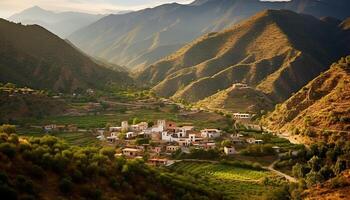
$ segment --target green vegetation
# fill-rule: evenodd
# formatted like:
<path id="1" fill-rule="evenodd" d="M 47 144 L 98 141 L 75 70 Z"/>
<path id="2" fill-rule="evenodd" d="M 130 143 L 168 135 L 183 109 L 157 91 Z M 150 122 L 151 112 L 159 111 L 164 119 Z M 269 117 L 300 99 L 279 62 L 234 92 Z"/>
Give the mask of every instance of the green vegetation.
<path id="1" fill-rule="evenodd" d="M 66 105 L 64 102 L 54 99 L 49 96 L 47 92 L 43 91 L 35 90 L 28 88 L 22 88 L 10 83 L 4 85 L 0 85 L 0 123 L 16 123 L 20 119 L 29 117 L 39 119 L 41 119 L 47 116 L 55 114 L 56 115 L 62 113 L 66 109 Z"/>
<path id="2" fill-rule="evenodd" d="M 69 145 L 64 141 L 52 136 L 19 138 L 13 134 L 0 133 L 0 194 L 2 198 L 11 200 L 20 199 L 57 199 L 70 197 L 76 199 L 82 199 L 82 198 L 95 200 L 116 198 L 121 199 L 177 199 L 181 200 L 196 199 L 222 199 L 222 195 L 219 191 L 215 191 L 201 182 L 192 177 L 186 177 L 182 175 L 159 171 L 147 166 L 141 159 L 131 160 L 127 160 L 122 157 L 114 157 L 114 148 L 88 147 L 79 147 Z"/>
<path id="3" fill-rule="evenodd" d="M 215 164 L 213 163 L 191 162 L 179 162 L 170 167 L 171 169 L 180 174 L 193 176 L 200 180 L 207 182 L 207 186 L 217 191 L 223 191 L 224 195 L 224 199 L 238 199 L 242 200 L 249 199 L 260 199 L 264 195 L 270 190 L 274 190 L 278 189 L 282 183 L 284 182 L 273 176 L 270 172 L 262 170 L 257 169 L 253 169 L 251 165 L 234 163 L 219 163 Z"/>
<path id="4" fill-rule="evenodd" d="M 318 183 L 322 183 L 332 178 L 341 174 L 345 170 L 350 168 L 347 161 L 350 155 L 350 141 L 340 141 L 333 143 L 325 144 L 327 143 L 320 143 L 311 145 L 309 149 L 303 148 L 297 151 L 297 154 L 287 153 L 289 154 L 284 155 L 281 159 L 276 165 L 277 168 L 289 168 L 291 171 L 293 176 L 305 182 L 307 187 L 311 188 Z"/>
<path id="5" fill-rule="evenodd" d="M 155 121 L 159 119 L 164 119 L 173 121 L 186 124 L 191 123 L 195 126 L 199 128 L 206 128 L 210 127 L 215 128 L 225 127 L 226 123 L 225 118 L 221 116 L 213 113 L 203 113 L 195 114 L 191 116 L 186 116 L 178 114 L 171 113 L 166 111 L 159 110 L 155 110 L 151 108 L 139 108 L 139 109 L 127 111 L 126 113 L 103 114 L 97 115 L 69 116 L 56 116 L 48 117 L 39 120 L 34 118 L 21 120 L 21 124 L 41 125 L 52 124 L 56 124 L 65 125 L 74 124 L 81 128 L 99 128 L 104 127 L 108 124 L 113 125 L 119 125 L 123 121 L 136 118 L 140 121 Z"/>

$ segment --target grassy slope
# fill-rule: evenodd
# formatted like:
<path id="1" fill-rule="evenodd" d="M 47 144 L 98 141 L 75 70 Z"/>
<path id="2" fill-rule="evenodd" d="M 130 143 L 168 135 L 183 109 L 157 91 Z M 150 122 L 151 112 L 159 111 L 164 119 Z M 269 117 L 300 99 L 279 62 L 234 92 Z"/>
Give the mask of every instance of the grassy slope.
<path id="1" fill-rule="evenodd" d="M 226 89 L 236 82 L 245 82 L 268 94 L 278 101 L 284 100 L 311 80 L 326 68 L 337 56 L 342 55 L 346 48 L 344 44 L 339 44 L 335 41 L 340 29 L 310 16 L 301 15 L 288 11 L 265 11 L 225 31 L 206 35 L 187 45 L 174 54 L 154 64 L 139 73 L 138 80 L 143 81 L 148 81 L 153 84 L 157 84 L 153 89 L 162 96 L 185 99 L 190 102 L 195 102 L 214 94 L 219 90 Z"/>
<path id="2" fill-rule="evenodd" d="M 350 57 L 348 57 L 332 65 L 330 69 L 313 80 L 281 105 L 273 112 L 266 117 L 263 121 L 269 128 L 284 131 L 291 131 L 295 128 L 298 128 L 301 132 L 305 129 L 310 128 L 317 132 L 322 132 L 322 129 L 333 131 L 334 130 L 339 132 L 344 131 L 349 131 L 350 107 Z"/>
<path id="3" fill-rule="evenodd" d="M 25 26 L 9 22 L 2 19 L 0 21 L 0 43 L 2 47 L 0 50 L 0 82 L 11 82 L 21 86 L 29 86 L 33 88 L 54 90 L 59 91 L 71 92 L 78 89 L 99 88 L 112 81 L 117 83 L 121 86 L 131 82 L 131 80 L 126 73 L 111 71 L 97 64 L 63 40 L 37 25 Z"/>

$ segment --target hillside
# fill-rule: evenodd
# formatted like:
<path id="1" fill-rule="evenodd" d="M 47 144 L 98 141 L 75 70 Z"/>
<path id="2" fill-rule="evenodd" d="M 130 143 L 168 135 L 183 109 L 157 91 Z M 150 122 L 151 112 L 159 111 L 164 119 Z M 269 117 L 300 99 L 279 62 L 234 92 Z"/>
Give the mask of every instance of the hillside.
<path id="1" fill-rule="evenodd" d="M 89 88 L 103 88 L 107 83 L 114 82 L 122 86 L 132 82 L 127 73 L 121 72 L 115 72 L 97 64 L 88 57 L 84 55 L 66 42 L 38 25 L 28 25 L 26 26 L 9 22 L 0 18 L 0 82 L 6 83 L 9 82 L 17 84 L 19 86 L 26 86 L 37 89 L 44 89 L 62 92 L 67 92 L 80 91 Z"/>
<path id="2" fill-rule="evenodd" d="M 45 92 L 33 90 L 29 88 L 18 88 L 11 86 L 12 87 L 7 86 L 13 84 L 9 84 L 2 86 L 0 83 L 0 124 L 5 123 L 10 123 L 22 118 L 31 117 L 39 119 L 47 116 L 60 114 L 64 112 L 67 108 L 66 103 L 60 100 L 54 99 L 48 96 Z"/>
<path id="3" fill-rule="evenodd" d="M 345 33 L 341 28 L 310 16 L 298 14 L 287 10 L 267 10 L 224 31 L 205 35 L 192 42 L 170 56 L 150 66 L 138 73 L 137 80 L 142 83 L 147 82 L 156 86 L 152 89 L 160 96 L 182 99 L 188 102 L 196 102 L 228 88 L 234 83 L 243 82 L 256 89 L 266 94 L 274 101 L 280 102 L 288 98 L 292 93 L 297 91 L 321 72 L 325 71 L 330 64 L 340 56 L 346 54 L 350 49 L 340 39 Z"/>
<path id="4" fill-rule="evenodd" d="M 229 88 L 225 90 L 219 92 L 198 102 L 196 106 L 205 108 L 209 110 L 214 110 L 234 112 L 247 112 L 257 113 L 263 110 L 269 110 L 273 108 L 273 103 L 265 94 L 250 87 L 239 87 L 236 85 L 234 85 Z"/>
<path id="5" fill-rule="evenodd" d="M 61 38 L 65 38 L 69 35 L 78 30 L 98 20 L 104 16 L 102 15 L 96 15 L 84 13 L 74 12 L 55 12 L 43 9 L 37 6 L 29 8 L 11 16 L 10 16 L 8 20 L 15 22 L 24 24 L 28 25 L 35 24 L 39 25 L 45 28 L 51 32 L 61 37 Z"/>
<path id="6" fill-rule="evenodd" d="M 262 120 L 263 125 L 273 130 L 278 130 L 301 135 L 299 136 L 318 137 L 327 140 L 336 138 L 338 133 L 342 132 L 348 135 L 350 128 L 350 56 L 341 59 L 338 63 L 333 64 L 329 70 L 323 73 L 313 80 L 294 95 L 282 104 L 277 106 L 275 111 L 267 115 L 265 119 Z M 328 133 L 326 132 L 335 134 L 326 134 Z"/>
<path id="7" fill-rule="evenodd" d="M 173 3 L 121 15 L 109 15 L 96 22 L 73 33 L 68 39 L 91 56 L 102 58 L 111 62 L 134 69 L 146 67 L 160 59 L 169 55 L 177 50 L 187 43 L 204 34 L 221 30 L 228 27 L 261 11 L 268 9 L 289 9 L 298 12 L 311 14 L 318 17 L 331 16 L 339 19 L 343 19 L 349 16 L 348 8 L 350 4 L 349 0 L 294 0 L 291 2 L 262 2 L 258 0 L 197 0 L 190 4 L 184 5 Z"/>
<path id="8" fill-rule="evenodd" d="M 345 171 L 340 175 L 324 183 L 311 188 L 303 192 L 302 197 L 306 200 L 334 200 L 345 199 L 349 197 L 350 195 L 350 171 L 348 170 L 346 171 Z"/>
<path id="9" fill-rule="evenodd" d="M 63 141 L 51 136 L 45 136 L 38 138 L 20 138 L 14 134 L 1 133 L 0 148 L 0 194 L 5 200 L 26 199 L 89 199 L 93 200 L 108 199 L 118 199 L 122 200 L 139 199 L 162 199 L 166 200 L 171 199 L 222 199 L 221 194 L 206 187 L 203 181 L 194 178 L 190 176 L 184 176 L 157 170 L 145 164 L 142 159 L 134 159 L 128 160 L 122 157 L 115 157 L 116 152 L 115 148 L 109 147 L 84 147 L 72 146 Z"/>

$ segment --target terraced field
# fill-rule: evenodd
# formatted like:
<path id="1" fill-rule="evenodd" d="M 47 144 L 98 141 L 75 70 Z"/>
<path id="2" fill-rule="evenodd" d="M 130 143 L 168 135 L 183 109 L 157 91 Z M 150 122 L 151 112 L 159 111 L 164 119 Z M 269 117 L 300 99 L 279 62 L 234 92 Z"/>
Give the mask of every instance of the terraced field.
<path id="1" fill-rule="evenodd" d="M 74 133 L 70 132 L 62 132 L 58 133 L 52 133 L 51 135 L 61 138 L 67 141 L 69 144 L 83 146 L 93 145 L 97 145 L 100 143 L 99 142 L 95 137 L 95 136 L 90 133 L 86 132 L 78 132 Z M 26 131 L 28 130 L 22 131 L 20 128 L 18 131 L 18 135 L 40 137 L 46 134 L 41 131 L 35 130 Z"/>
<path id="2" fill-rule="evenodd" d="M 206 163 L 188 162 L 179 162 L 170 167 L 170 168 L 178 173 L 190 174 L 207 183 L 207 186 L 215 190 L 223 192 L 225 195 L 225 199 L 240 199 L 245 200 L 258 199 L 262 199 L 264 195 L 268 192 L 272 190 L 277 189 L 278 186 L 265 185 L 263 181 L 266 177 L 272 180 L 277 177 L 269 171 L 261 170 L 256 170 L 240 168 L 229 165 L 219 164 Z"/>

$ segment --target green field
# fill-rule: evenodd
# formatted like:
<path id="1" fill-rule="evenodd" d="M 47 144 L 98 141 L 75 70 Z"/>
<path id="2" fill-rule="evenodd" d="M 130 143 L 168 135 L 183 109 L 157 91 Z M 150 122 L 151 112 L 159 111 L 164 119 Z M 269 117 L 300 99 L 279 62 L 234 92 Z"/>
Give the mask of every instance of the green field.
<path id="1" fill-rule="evenodd" d="M 60 132 L 56 133 L 51 133 L 50 135 L 63 139 L 72 145 L 86 146 L 91 145 L 99 145 L 100 143 L 92 133 L 86 132 L 63 132 Z M 19 136 L 20 135 L 32 137 L 40 137 L 46 135 L 43 131 L 35 129 L 29 129 L 21 130 L 23 129 L 18 129 L 17 131 Z"/>
<path id="2" fill-rule="evenodd" d="M 277 188 L 276 186 L 270 186 L 262 184 L 263 179 L 267 177 L 272 180 L 277 177 L 270 172 L 263 170 L 256 170 L 240 168 L 231 165 L 217 164 L 208 163 L 190 162 L 180 162 L 171 166 L 171 169 L 179 173 L 186 174 L 190 174 L 207 183 L 207 186 L 217 191 L 222 191 L 225 195 L 225 199 L 238 199 L 242 200 L 249 199 L 261 199 L 268 192 Z"/>
<path id="3" fill-rule="evenodd" d="M 170 120 L 181 123 L 190 123 L 199 128 L 215 128 L 224 127 L 228 124 L 223 117 L 217 114 L 213 113 L 205 113 L 197 114 L 190 116 L 185 116 L 178 113 L 174 113 L 165 111 L 160 111 L 149 109 L 140 109 L 136 110 L 131 110 L 125 113 L 114 113 L 95 115 L 71 116 L 59 116 L 49 117 L 42 119 L 36 119 L 32 118 L 28 119 L 25 119 L 20 122 L 23 124 L 38 125 L 54 124 L 65 125 L 74 124 L 81 128 L 87 129 L 88 128 L 101 128 L 105 127 L 107 123 L 115 125 L 120 125 L 121 122 L 127 120 L 132 120 L 133 118 L 137 118 L 142 121 L 151 121 L 155 122 L 159 119 L 163 119 Z"/>

